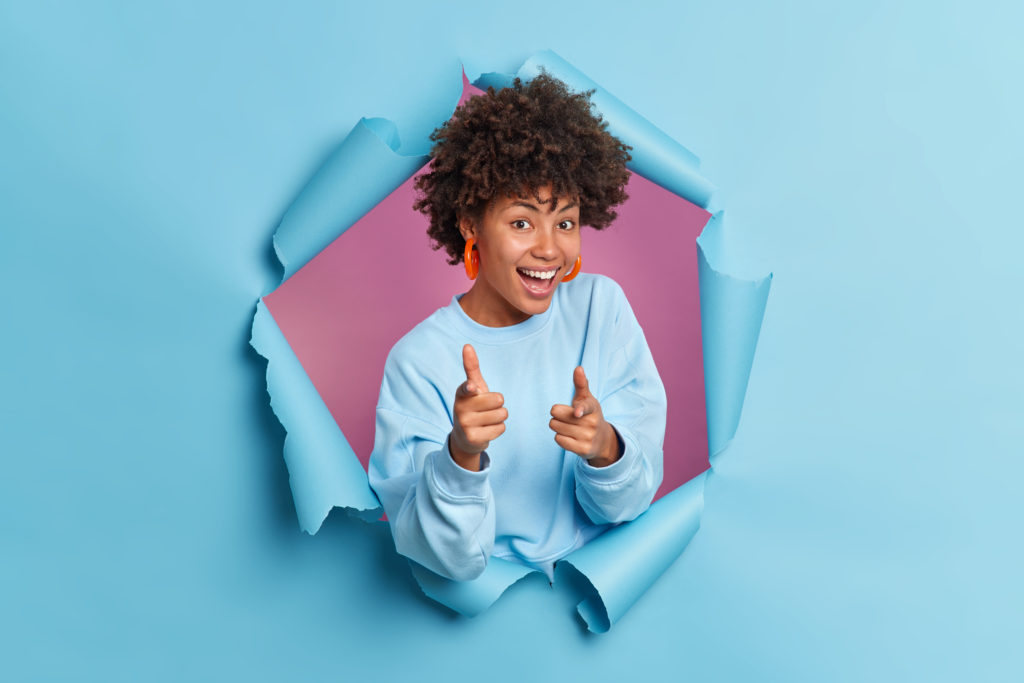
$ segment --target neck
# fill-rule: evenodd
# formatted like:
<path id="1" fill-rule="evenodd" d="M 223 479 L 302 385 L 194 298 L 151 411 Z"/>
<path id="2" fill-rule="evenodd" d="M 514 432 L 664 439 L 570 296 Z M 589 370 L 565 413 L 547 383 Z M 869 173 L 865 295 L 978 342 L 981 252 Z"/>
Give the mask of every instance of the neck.
<path id="1" fill-rule="evenodd" d="M 481 279 L 477 279 L 469 291 L 459 299 L 459 303 L 463 310 L 474 322 L 489 327 L 505 327 L 521 323 L 532 316 L 512 307 L 495 292 L 487 287 Z"/>

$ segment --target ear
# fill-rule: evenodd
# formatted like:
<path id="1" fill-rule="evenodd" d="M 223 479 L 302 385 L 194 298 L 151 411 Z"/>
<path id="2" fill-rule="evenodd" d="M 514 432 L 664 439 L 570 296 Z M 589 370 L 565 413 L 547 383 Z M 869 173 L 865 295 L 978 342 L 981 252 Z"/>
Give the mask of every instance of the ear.
<path id="1" fill-rule="evenodd" d="M 473 219 L 468 216 L 460 216 L 458 220 L 458 228 L 464 239 L 468 241 L 469 238 L 475 238 L 475 232 L 476 234 L 475 225 Z"/>

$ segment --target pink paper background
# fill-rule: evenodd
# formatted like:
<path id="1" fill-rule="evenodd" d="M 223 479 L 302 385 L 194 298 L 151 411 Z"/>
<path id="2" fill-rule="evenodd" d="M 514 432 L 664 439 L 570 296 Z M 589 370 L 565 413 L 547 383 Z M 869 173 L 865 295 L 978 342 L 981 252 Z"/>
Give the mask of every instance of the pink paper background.
<path id="1" fill-rule="evenodd" d="M 414 178 L 410 178 L 264 300 L 297 357 L 365 468 L 373 447 L 375 408 L 387 353 L 400 337 L 438 308 L 448 305 L 453 295 L 467 291 L 470 284 L 461 265 L 447 266 L 445 252 L 430 250 L 426 217 L 412 210 Z M 658 496 L 676 488 L 708 467 L 708 457 L 695 240 L 711 214 L 634 173 L 627 188 L 630 199 L 618 209 L 619 217 L 613 226 L 600 232 L 585 227 L 582 236 L 583 271 L 607 274 L 622 286 L 644 331 L 668 393 L 668 423 L 665 442 L 665 479 Z"/>

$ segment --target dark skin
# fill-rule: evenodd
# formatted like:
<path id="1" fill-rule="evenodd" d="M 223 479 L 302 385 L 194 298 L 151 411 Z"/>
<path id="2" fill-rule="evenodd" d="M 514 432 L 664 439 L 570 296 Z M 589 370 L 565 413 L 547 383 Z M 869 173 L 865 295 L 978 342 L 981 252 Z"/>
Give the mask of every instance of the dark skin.
<path id="1" fill-rule="evenodd" d="M 462 468 L 473 471 L 480 471 L 480 453 L 487 449 L 491 441 L 503 434 L 508 413 L 501 393 L 490 392 L 480 370 L 476 352 L 470 344 L 463 346 L 463 361 L 467 379 L 456 391 L 453 429 L 449 437 L 449 449 L 455 462 Z M 552 407 L 549 428 L 555 432 L 554 440 L 563 448 L 585 458 L 592 467 L 604 467 L 619 460 L 618 439 L 612 426 L 605 421 L 598 400 L 592 395 L 582 366 L 577 366 L 574 371 L 575 394 L 571 406 L 558 404 Z"/>
<path id="2" fill-rule="evenodd" d="M 456 110 L 456 114 L 432 134 L 434 159 L 429 172 L 419 176 L 415 186 L 421 194 L 413 207 L 430 217 L 428 233 L 437 248 L 445 249 L 453 266 L 462 260 L 465 233 L 458 222 L 465 210 L 477 211 L 507 190 L 517 190 L 550 181 L 558 188 L 558 195 L 583 196 L 581 223 L 599 231 L 611 225 L 617 216 L 614 208 L 626 200 L 625 186 L 628 181 L 629 147 L 608 132 L 606 122 L 593 111 L 589 93 L 573 93 L 563 82 L 543 72 L 524 84 L 517 78 L 511 86 L 470 98 Z"/>
<path id="3" fill-rule="evenodd" d="M 512 325 L 546 310 L 562 276 L 568 271 L 579 253 L 579 202 L 569 198 L 552 199 L 550 186 L 541 186 L 534 197 L 501 197 L 490 202 L 480 221 L 462 220 L 460 227 L 465 238 L 476 240 L 480 257 L 480 272 L 471 290 L 459 300 L 467 314 L 481 324 L 498 327 Z M 449 438 L 449 448 L 456 463 L 467 470 L 480 471 L 480 453 L 504 432 L 508 414 L 502 394 L 489 391 L 473 347 L 467 343 L 462 349 L 466 381 L 456 389 L 453 428 Z M 590 391 L 584 369 L 580 365 L 573 370 L 574 397 L 571 405 L 553 405 L 549 425 L 559 446 L 586 459 L 591 466 L 604 467 L 619 460 L 619 441 L 614 429 L 604 418 L 599 401 Z M 531 293 L 523 284 L 516 269 L 547 269 L 554 272 L 547 294 Z"/>

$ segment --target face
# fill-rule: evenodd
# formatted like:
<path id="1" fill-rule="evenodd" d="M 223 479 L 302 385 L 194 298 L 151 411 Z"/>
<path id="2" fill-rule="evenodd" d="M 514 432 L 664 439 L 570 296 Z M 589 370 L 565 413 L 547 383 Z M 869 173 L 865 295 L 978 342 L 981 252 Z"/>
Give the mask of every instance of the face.
<path id="1" fill-rule="evenodd" d="M 489 203 L 479 224 L 467 219 L 461 220 L 460 229 L 465 238 L 474 237 L 480 260 L 479 274 L 472 288 L 460 301 L 469 316 L 481 324 L 497 327 L 516 324 L 547 310 L 562 277 L 570 271 L 580 251 L 579 201 L 566 197 L 560 197 L 552 203 L 550 186 L 542 186 L 535 191 L 537 196 L 511 197 L 499 196 Z"/>

